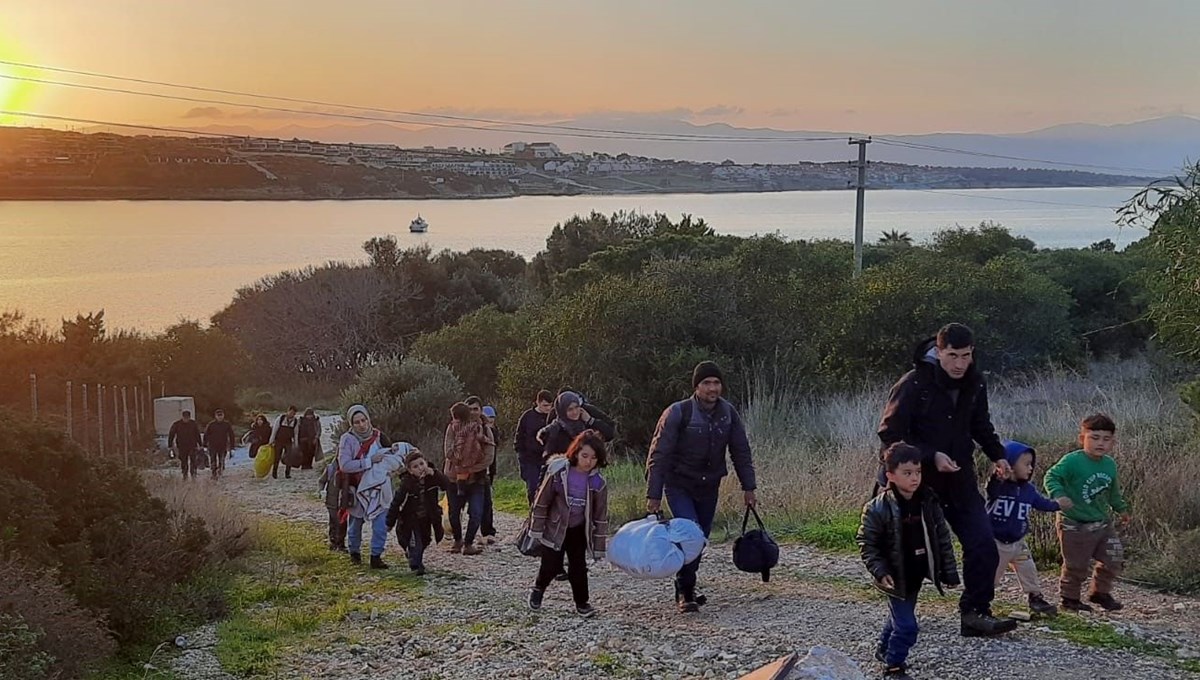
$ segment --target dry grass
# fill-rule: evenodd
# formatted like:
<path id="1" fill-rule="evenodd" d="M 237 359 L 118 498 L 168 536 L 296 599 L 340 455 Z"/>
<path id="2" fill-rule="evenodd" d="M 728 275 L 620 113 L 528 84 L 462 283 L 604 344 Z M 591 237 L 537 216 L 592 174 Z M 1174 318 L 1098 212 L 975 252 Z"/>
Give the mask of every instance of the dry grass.
<path id="1" fill-rule="evenodd" d="M 1194 553 L 1175 537 L 1200 526 L 1200 455 L 1193 413 L 1180 401 L 1177 390 L 1143 358 L 1124 361 L 1092 364 L 1086 371 L 1053 370 L 1026 378 L 994 381 L 989 394 L 994 424 L 1002 438 L 1020 439 L 1039 450 L 1036 482 L 1041 489 L 1041 474 L 1061 456 L 1077 447 L 1079 419 L 1098 410 L 1110 414 L 1119 425 L 1119 444 L 1116 453 L 1124 493 L 1133 505 L 1135 521 L 1125 534 L 1145 568 L 1133 571 L 1168 587 L 1193 588 L 1179 579 L 1164 580 L 1160 575 L 1193 572 L 1188 566 L 1162 562 Z M 778 378 L 752 381 L 743 413 L 751 436 L 760 489 L 758 495 L 766 518 L 776 532 L 834 548 L 851 548 L 857 513 L 873 489 L 879 443 L 875 432 L 890 384 L 868 385 L 852 392 L 818 398 L 805 397 L 799 389 L 780 388 Z M 741 520 L 737 480 L 731 475 L 724 483 L 716 536 L 737 531 Z M 1050 514 L 1035 513 L 1031 541 L 1043 563 L 1057 562 L 1058 552 Z M 633 469 L 610 475 L 610 494 L 629 499 L 631 513 L 645 488 L 640 475 Z"/>
<path id="2" fill-rule="evenodd" d="M 173 521 L 181 525 L 190 518 L 201 520 L 210 536 L 209 551 L 209 563 L 219 563 L 238 558 L 254 547 L 259 539 L 256 525 L 246 513 L 237 507 L 213 485 L 204 480 L 185 481 L 173 475 L 151 472 L 145 475 L 145 483 L 150 493 L 164 502 L 172 516 Z"/>

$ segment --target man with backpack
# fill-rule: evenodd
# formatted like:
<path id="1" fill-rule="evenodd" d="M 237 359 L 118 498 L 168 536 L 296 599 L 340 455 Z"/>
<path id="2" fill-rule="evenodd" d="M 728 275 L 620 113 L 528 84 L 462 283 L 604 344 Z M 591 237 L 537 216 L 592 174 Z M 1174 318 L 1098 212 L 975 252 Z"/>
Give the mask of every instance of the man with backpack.
<path id="1" fill-rule="evenodd" d="M 647 508 L 650 513 L 659 513 L 664 492 L 671 511 L 676 518 L 690 519 L 699 525 L 707 538 L 710 534 L 715 517 L 721 480 L 728 473 L 726 458 L 728 452 L 743 491 L 745 506 L 752 508 L 756 505 L 756 480 L 751 451 L 744 423 L 733 405 L 723 398 L 723 374 L 717 364 L 706 360 L 695 367 L 692 379 L 694 394 L 688 399 L 671 404 L 661 415 L 654 434 L 647 459 Z M 701 556 L 681 568 L 675 579 L 676 603 L 681 613 L 697 612 L 707 599 L 696 592 L 697 573 Z"/>
<path id="2" fill-rule="evenodd" d="M 1016 621 L 996 618 L 990 612 L 999 557 L 989 518 L 975 472 L 974 454 L 977 443 L 995 466 L 997 475 L 1007 475 L 1011 469 L 1005 458 L 1005 450 L 990 420 L 986 383 L 974 363 L 974 340 L 972 331 L 963 324 L 951 323 L 939 330 L 938 335 L 919 344 L 913 358 L 915 366 L 893 386 L 877 432 L 884 449 L 901 441 L 921 449 L 924 485 L 938 495 L 946 520 L 962 545 L 964 591 L 960 599 L 961 634 L 968 637 L 993 636 L 1015 630 Z M 880 486 L 887 485 L 880 477 Z"/>

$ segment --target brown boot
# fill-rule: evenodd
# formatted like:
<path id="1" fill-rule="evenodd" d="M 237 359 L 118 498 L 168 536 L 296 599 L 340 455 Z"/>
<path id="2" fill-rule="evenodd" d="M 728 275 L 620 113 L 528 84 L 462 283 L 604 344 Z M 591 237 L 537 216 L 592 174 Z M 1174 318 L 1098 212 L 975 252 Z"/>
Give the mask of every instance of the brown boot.
<path id="1" fill-rule="evenodd" d="M 462 553 L 464 548 L 462 541 L 455 541 L 452 545 L 449 550 L 450 553 L 455 554 Z"/>
<path id="2" fill-rule="evenodd" d="M 463 546 L 461 553 L 465 555 L 480 555 L 483 551 L 478 547 L 473 544 Z"/>

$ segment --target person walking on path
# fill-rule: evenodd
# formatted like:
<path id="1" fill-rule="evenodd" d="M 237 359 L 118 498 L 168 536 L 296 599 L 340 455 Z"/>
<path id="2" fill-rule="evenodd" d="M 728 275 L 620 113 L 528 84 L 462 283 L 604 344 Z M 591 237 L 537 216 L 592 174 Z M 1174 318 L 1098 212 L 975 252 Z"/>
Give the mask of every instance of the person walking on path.
<path id="1" fill-rule="evenodd" d="M 204 434 L 204 444 L 207 448 L 210 456 L 211 475 L 213 479 L 218 479 L 225 469 L 226 465 L 226 458 L 237 445 L 232 423 L 225 420 L 225 415 L 223 409 L 217 409 L 214 413 L 214 420 L 207 425 Z"/>
<path id="2" fill-rule="evenodd" d="M 477 556 L 482 551 L 473 544 L 482 521 L 487 472 L 495 446 L 480 417 L 474 415 L 467 404 L 459 401 L 451 409 L 452 420 L 447 428 L 444 440 L 445 473 L 455 487 L 448 495 L 449 520 L 454 536 L 451 552 Z M 469 514 L 465 534 L 462 523 L 462 513 L 465 508 Z"/>
<path id="3" fill-rule="evenodd" d="M 283 461 L 285 468 L 285 478 L 290 479 L 294 460 L 297 432 L 299 425 L 299 420 L 296 415 L 297 411 L 296 406 L 289 406 L 287 412 L 279 416 L 274 425 L 271 437 L 271 443 L 275 450 L 275 457 L 272 467 L 272 477 L 277 479 L 279 463 Z"/>
<path id="4" fill-rule="evenodd" d="M 315 459 L 320 458 L 321 448 L 320 442 L 321 428 L 320 419 L 311 407 L 305 410 L 304 414 L 299 420 L 297 436 L 298 436 L 300 470 L 312 470 Z"/>
<path id="5" fill-rule="evenodd" d="M 198 424 L 192 417 L 192 413 L 185 409 L 181 414 L 181 419 L 172 424 L 169 430 L 167 447 L 176 452 L 180 461 L 181 469 L 184 479 L 195 479 L 197 471 L 198 459 L 197 454 L 203 442 L 202 434 Z"/>
<path id="6" fill-rule="evenodd" d="M 921 449 L 925 484 L 939 497 L 946 520 L 962 546 L 964 591 L 960 599 L 960 633 L 965 637 L 994 636 L 1015 630 L 1016 621 L 994 617 L 991 610 L 999 558 L 991 523 L 975 472 L 974 454 L 977 443 L 995 466 L 996 474 L 1004 479 L 1012 474 L 1003 446 L 991 422 L 986 383 L 974 363 L 974 337 L 970 328 L 953 322 L 940 329 L 937 336 L 919 344 L 913 358 L 915 366 L 892 387 L 878 430 L 883 450 L 900 441 Z M 887 485 L 881 473 L 879 485 Z"/>
<path id="7" fill-rule="evenodd" d="M 532 504 L 540 482 L 543 462 L 544 445 L 538 440 L 538 433 L 548 424 L 553 407 L 554 395 L 548 390 L 540 390 L 536 395 L 533 406 L 521 414 L 515 434 L 513 446 L 517 456 L 520 475 L 526 486 L 528 504 Z"/>
<path id="8" fill-rule="evenodd" d="M 658 421 L 647 458 L 647 510 L 654 514 L 660 513 L 663 495 L 675 517 L 690 519 L 700 526 L 706 538 L 710 535 L 715 517 L 721 480 L 727 474 L 726 451 L 731 459 L 743 492 L 743 502 L 748 508 L 756 506 L 756 479 L 751 450 L 743 420 L 731 403 L 723 398 L 724 378 L 719 365 L 705 360 L 694 368 L 692 380 L 694 392 L 690 398 L 672 404 L 664 410 Z M 681 613 L 696 612 L 708 599 L 696 593 L 697 575 L 702 554 L 679 570 L 675 580 L 675 599 Z"/>
<path id="9" fill-rule="evenodd" d="M 361 552 L 363 528 L 367 518 L 367 510 L 358 499 L 358 487 L 365 473 L 374 466 L 383 464 L 387 449 L 392 445 L 389 439 L 372 425 L 367 409 L 361 405 L 352 405 L 346 413 L 351 427 L 340 439 L 338 449 L 338 469 L 337 476 L 340 493 L 339 509 L 348 515 L 347 539 L 351 562 L 361 565 L 362 557 Z M 388 493 L 383 506 L 384 510 L 371 518 L 370 561 L 371 568 L 386 569 L 387 565 L 382 560 L 388 531 L 386 509 L 391 504 L 392 496 Z"/>
<path id="10" fill-rule="evenodd" d="M 545 591 L 561 570 L 564 557 L 569 563 L 569 580 L 577 613 L 587 619 L 596 613 L 590 602 L 587 562 L 588 553 L 596 562 L 605 558 L 608 531 L 607 487 L 599 470 L 608 464 L 604 440 L 595 431 L 584 431 L 569 446 L 561 465 L 548 473 L 537 493 L 530 517 L 530 537 L 543 545 L 541 564 L 528 600 L 530 608 L 536 610 L 541 608 Z"/>
<path id="11" fill-rule="evenodd" d="M 249 430 L 242 441 L 249 446 L 248 454 L 251 459 L 256 458 L 258 451 L 260 447 L 269 443 L 271 438 L 272 431 L 272 427 L 264 414 L 258 414 L 255 418 Z"/>
<path id="12" fill-rule="evenodd" d="M 484 509 L 481 523 L 480 534 L 489 545 L 495 543 L 497 532 L 494 521 L 494 481 L 498 471 L 497 457 L 493 449 L 492 461 L 488 469 L 487 485 L 485 489 Z M 502 434 L 496 423 L 497 412 L 493 406 L 482 406 L 482 416 L 485 430 L 489 434 L 497 449 L 502 439 Z"/>

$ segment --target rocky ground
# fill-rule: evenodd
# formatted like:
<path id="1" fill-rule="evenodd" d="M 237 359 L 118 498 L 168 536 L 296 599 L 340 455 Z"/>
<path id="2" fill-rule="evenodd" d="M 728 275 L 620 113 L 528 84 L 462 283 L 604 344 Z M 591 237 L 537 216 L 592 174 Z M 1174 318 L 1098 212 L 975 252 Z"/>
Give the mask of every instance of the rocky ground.
<path id="1" fill-rule="evenodd" d="M 530 612 L 525 601 L 537 564 L 503 541 L 515 534 L 520 518 L 501 514 L 497 519 L 502 540 L 478 556 L 449 555 L 445 542 L 427 552 L 428 574 L 419 593 L 368 594 L 369 613 L 355 612 L 312 638 L 311 644 L 293 645 L 283 657 L 280 678 L 418 678 L 435 679 L 518 678 L 569 679 L 617 677 L 681 680 L 685 678 L 735 678 L 788 652 L 824 645 L 842 650 L 858 661 L 870 678 L 880 673 L 871 655 L 886 605 L 867 585 L 855 556 L 826 554 L 803 546 L 786 546 L 770 584 L 733 568 L 727 544 L 710 547 L 701 571 L 701 583 L 711 602 L 697 615 L 679 615 L 673 607 L 670 582 L 634 580 L 601 563 L 591 569 L 592 602 L 600 613 L 587 621 L 575 615 L 566 583 L 554 583 L 541 612 Z M 1063 633 L 1035 622 L 1002 639 L 982 640 L 960 638 L 954 600 L 929 594 L 920 606 L 921 637 L 909 661 L 917 679 L 1154 679 L 1200 677 L 1182 670 L 1178 661 L 1200 651 L 1200 602 L 1122 586 L 1119 594 L 1128 607 L 1120 613 L 1088 615 L 1087 622 L 1109 622 L 1127 635 L 1164 647 L 1157 653 L 1077 645 L 1066 640 Z M 327 512 L 315 495 L 315 471 L 295 472 L 292 480 L 253 480 L 245 468 L 236 467 L 218 484 L 245 508 L 266 517 L 310 524 L 313 541 L 323 540 Z M 173 671 L 186 680 L 231 677 L 221 672 L 211 652 L 212 627 L 193 633 L 193 649 L 172 661 Z M 392 536 L 386 554 L 393 567 L 407 570 Z M 1013 584 L 1007 583 L 1002 598 L 1012 606 L 1020 602 Z M 1047 579 L 1048 597 L 1054 599 L 1052 579 Z"/>

